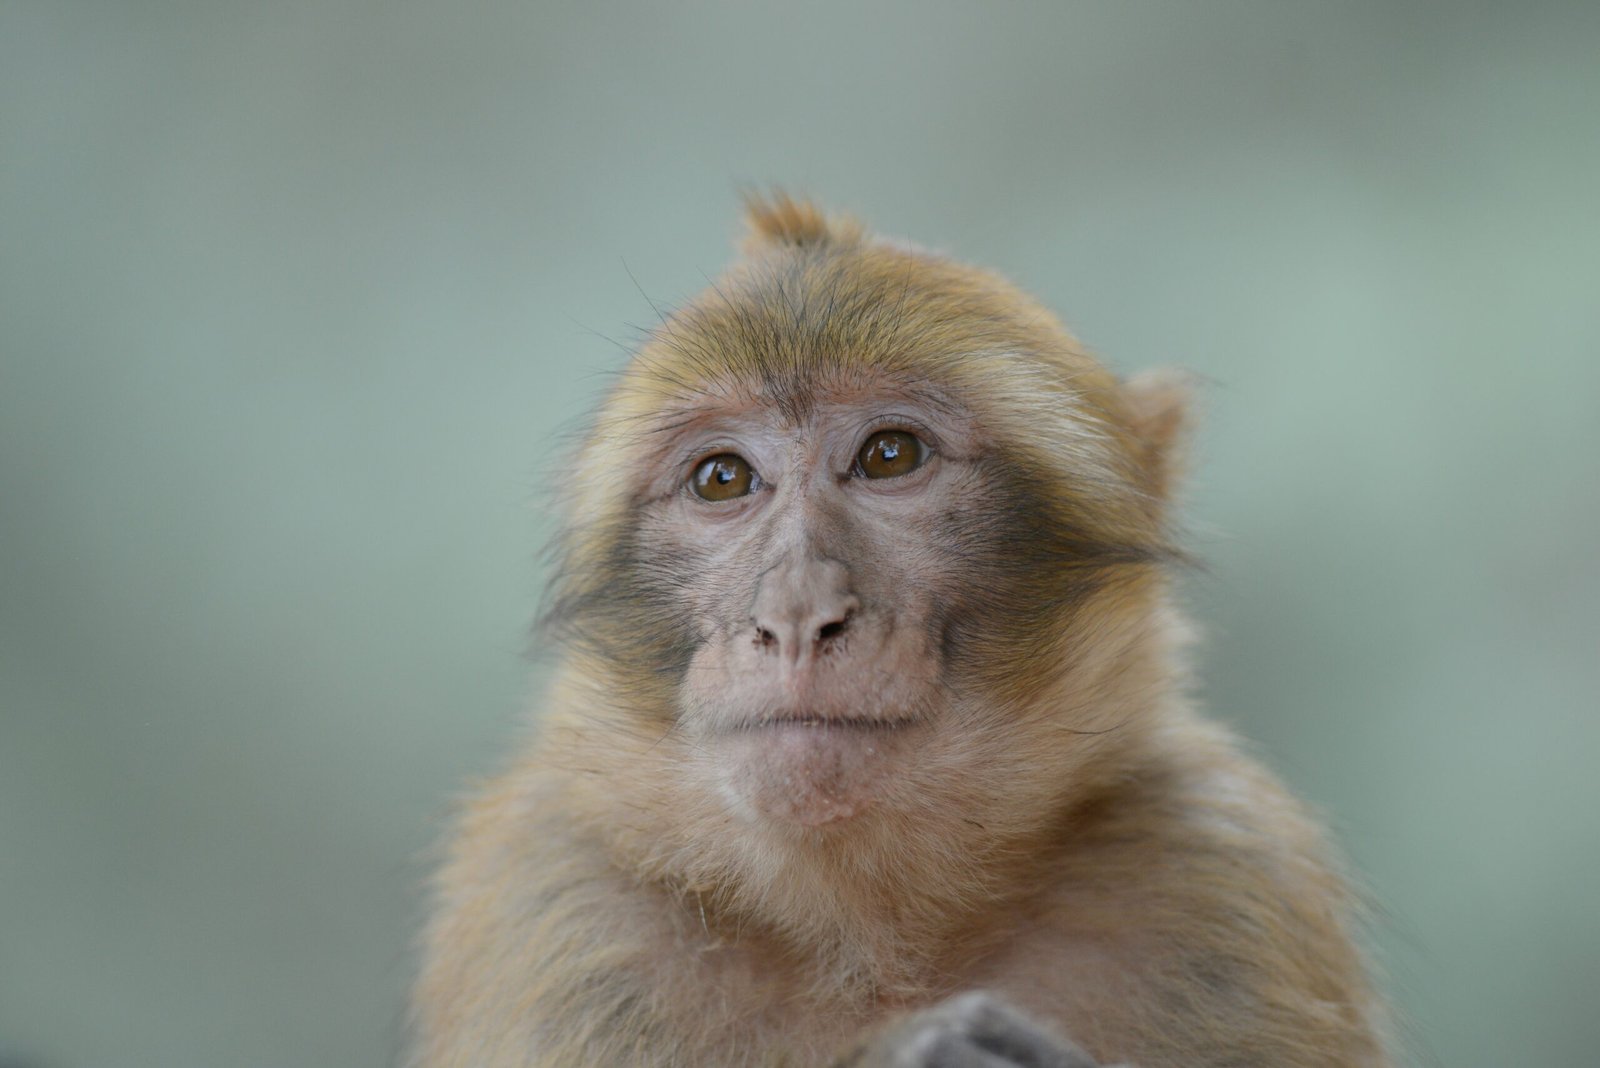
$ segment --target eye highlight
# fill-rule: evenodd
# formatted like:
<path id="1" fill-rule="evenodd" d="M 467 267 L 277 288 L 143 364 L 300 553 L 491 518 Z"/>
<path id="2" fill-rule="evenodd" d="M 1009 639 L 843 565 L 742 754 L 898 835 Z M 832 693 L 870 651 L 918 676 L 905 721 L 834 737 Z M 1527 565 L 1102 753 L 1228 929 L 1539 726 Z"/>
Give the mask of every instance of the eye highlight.
<path id="1" fill-rule="evenodd" d="M 909 432 L 898 430 L 887 430 L 875 433 L 867 439 L 858 454 L 856 464 L 857 471 L 861 476 L 872 479 L 894 478 L 908 474 L 920 467 L 927 457 L 928 449 L 921 440 Z"/>
<path id="2" fill-rule="evenodd" d="M 725 501 L 748 495 L 754 487 L 756 480 L 755 472 L 744 458 L 732 453 L 724 453 L 707 458 L 698 465 L 689 480 L 690 487 L 697 496 L 708 501 Z"/>

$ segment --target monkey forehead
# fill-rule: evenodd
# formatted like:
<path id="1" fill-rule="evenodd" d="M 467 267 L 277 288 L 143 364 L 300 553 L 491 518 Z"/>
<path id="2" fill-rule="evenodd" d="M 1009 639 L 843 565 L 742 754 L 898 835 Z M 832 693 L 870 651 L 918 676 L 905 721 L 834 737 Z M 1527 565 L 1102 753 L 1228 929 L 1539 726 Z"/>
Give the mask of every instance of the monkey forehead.
<path id="1" fill-rule="evenodd" d="M 651 452 L 723 430 L 765 431 L 784 438 L 799 439 L 843 428 L 857 432 L 882 419 L 905 419 L 951 444 L 970 450 L 982 435 L 971 407 L 933 382 L 908 376 L 897 376 L 866 370 L 840 370 L 801 385 L 786 383 L 771 385 L 737 382 L 662 398 L 636 434 Z"/>
<path id="2" fill-rule="evenodd" d="M 1080 389 L 1091 380 L 1110 378 L 1046 309 L 998 276 L 945 258 L 879 243 L 802 249 L 782 248 L 737 265 L 651 335 L 635 366 L 641 378 L 660 386 L 736 383 L 773 395 L 801 394 L 841 371 L 875 371 L 962 383 L 988 353 L 1019 370 L 1025 363 L 1033 375 L 1056 379 L 1062 389 Z"/>
<path id="3" fill-rule="evenodd" d="M 883 243 L 861 243 L 843 247 L 779 248 L 737 266 L 653 331 L 610 398 L 601 419 L 637 427 L 714 406 L 771 406 L 796 422 L 816 405 L 869 390 L 910 392 L 935 405 L 957 403 L 974 420 L 991 431 L 1017 430 L 1025 437 L 1063 433 L 1070 452 L 1083 452 L 1092 438 L 1116 438 L 1118 400 L 1115 378 L 1086 352 L 1049 311 L 997 275 L 932 254 Z"/>
<path id="4" fill-rule="evenodd" d="M 1078 489 L 1092 490 L 1097 515 L 1135 535 L 1148 514 L 1139 473 L 1139 444 L 1116 378 L 1088 354 L 1050 312 L 999 276 L 940 256 L 874 242 L 778 248 L 742 261 L 652 332 L 602 405 L 575 462 L 583 469 L 609 476 L 582 480 L 567 501 L 567 525 L 577 532 L 627 528 L 633 512 L 665 477 L 671 435 L 707 412 L 799 426 L 821 406 L 846 397 L 865 404 L 893 392 L 959 409 L 967 445 L 996 455 L 1068 504 Z"/>

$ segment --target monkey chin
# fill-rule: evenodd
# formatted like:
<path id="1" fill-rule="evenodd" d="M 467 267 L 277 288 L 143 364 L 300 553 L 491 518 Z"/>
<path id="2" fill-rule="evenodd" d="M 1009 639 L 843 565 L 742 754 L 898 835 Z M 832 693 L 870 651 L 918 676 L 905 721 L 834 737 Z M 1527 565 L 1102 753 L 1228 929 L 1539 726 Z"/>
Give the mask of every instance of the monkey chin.
<path id="1" fill-rule="evenodd" d="M 917 724 L 910 719 L 825 717 L 797 715 L 756 720 L 728 731 L 723 738 L 728 759 L 724 793 L 746 816 L 808 829 L 840 828 L 871 807 L 902 762 Z"/>

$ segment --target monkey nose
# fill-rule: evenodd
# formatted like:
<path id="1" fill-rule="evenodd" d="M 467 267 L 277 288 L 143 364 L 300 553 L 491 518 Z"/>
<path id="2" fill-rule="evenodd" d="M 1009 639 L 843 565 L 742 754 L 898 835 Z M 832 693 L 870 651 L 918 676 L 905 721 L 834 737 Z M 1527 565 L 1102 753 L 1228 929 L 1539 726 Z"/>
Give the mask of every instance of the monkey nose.
<path id="1" fill-rule="evenodd" d="M 841 638 L 849 627 L 855 611 L 855 598 L 850 598 L 848 604 L 839 606 L 831 611 L 810 614 L 804 618 L 777 619 L 771 616 L 758 616 L 753 619 L 757 646 L 765 652 L 777 655 L 790 663 L 797 663 L 816 653 L 822 652 Z"/>
<path id="2" fill-rule="evenodd" d="M 843 567 L 832 561 L 814 561 L 805 566 L 774 570 L 763 577 L 752 610 L 751 620 L 758 649 L 796 665 L 838 644 L 848 631 L 860 603 L 849 590 Z"/>

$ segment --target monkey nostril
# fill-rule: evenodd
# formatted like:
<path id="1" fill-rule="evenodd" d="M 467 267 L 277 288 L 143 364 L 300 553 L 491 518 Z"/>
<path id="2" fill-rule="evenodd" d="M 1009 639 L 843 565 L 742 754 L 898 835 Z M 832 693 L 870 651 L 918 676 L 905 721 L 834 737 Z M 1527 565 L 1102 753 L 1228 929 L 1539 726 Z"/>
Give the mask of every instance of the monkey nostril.
<path id="1" fill-rule="evenodd" d="M 856 608 L 852 605 L 842 606 L 845 610 L 815 614 L 809 622 L 802 619 L 778 620 L 758 616 L 749 618 L 749 629 L 745 633 L 750 635 L 754 648 L 768 654 L 783 653 L 792 659 L 833 650 L 842 636 L 852 628 Z M 819 616 L 828 622 L 817 622 Z"/>
<path id="2" fill-rule="evenodd" d="M 824 644 L 844 633 L 851 619 L 851 615 L 847 614 L 840 619 L 826 623 L 817 630 L 816 640 L 819 645 Z"/>

